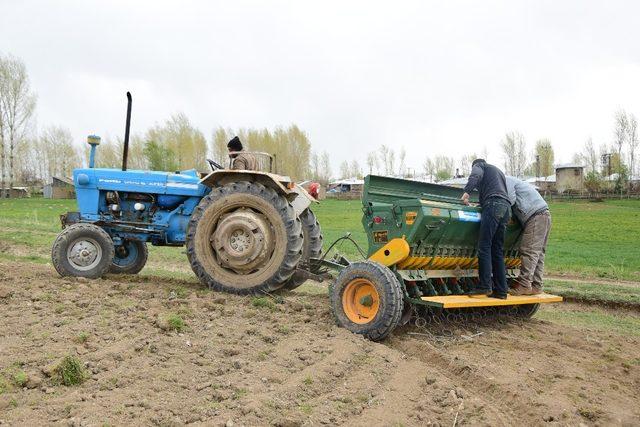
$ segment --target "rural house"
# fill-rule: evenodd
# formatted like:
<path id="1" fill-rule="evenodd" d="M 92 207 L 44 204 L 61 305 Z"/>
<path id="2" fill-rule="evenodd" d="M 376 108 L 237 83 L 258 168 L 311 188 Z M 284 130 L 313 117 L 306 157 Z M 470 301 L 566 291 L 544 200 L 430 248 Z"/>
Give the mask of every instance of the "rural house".
<path id="1" fill-rule="evenodd" d="M 75 198 L 75 191 L 72 179 L 64 177 L 57 177 L 53 176 L 51 183 L 45 185 L 43 189 L 43 194 L 45 198 L 56 199 L 70 199 Z"/>
<path id="2" fill-rule="evenodd" d="M 581 193 L 584 189 L 584 166 L 576 164 L 564 164 L 556 166 L 556 191 L 560 194 L 567 193 Z"/>

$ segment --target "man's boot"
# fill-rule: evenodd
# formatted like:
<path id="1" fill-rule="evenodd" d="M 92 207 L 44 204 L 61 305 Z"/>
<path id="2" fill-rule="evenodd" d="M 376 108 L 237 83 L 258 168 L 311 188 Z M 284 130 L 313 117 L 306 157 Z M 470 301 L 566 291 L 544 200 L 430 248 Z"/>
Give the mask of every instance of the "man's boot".
<path id="1" fill-rule="evenodd" d="M 515 296 L 529 295 L 533 295 L 534 293 L 533 289 L 522 285 L 516 281 L 511 286 L 508 291 L 509 294 Z"/>

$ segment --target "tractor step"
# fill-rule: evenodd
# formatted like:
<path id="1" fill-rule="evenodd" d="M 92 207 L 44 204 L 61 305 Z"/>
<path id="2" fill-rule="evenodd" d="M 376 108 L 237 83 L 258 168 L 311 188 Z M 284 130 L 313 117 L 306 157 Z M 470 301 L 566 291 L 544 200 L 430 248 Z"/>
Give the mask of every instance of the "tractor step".
<path id="1" fill-rule="evenodd" d="M 427 305 L 445 309 L 450 308 L 479 307 L 502 306 L 529 304 L 549 303 L 562 302 L 563 298 L 559 296 L 543 293 L 537 295 L 515 296 L 510 295 L 504 300 L 484 296 L 472 298 L 466 295 L 433 296 L 429 297 L 422 297 L 421 300 Z"/>

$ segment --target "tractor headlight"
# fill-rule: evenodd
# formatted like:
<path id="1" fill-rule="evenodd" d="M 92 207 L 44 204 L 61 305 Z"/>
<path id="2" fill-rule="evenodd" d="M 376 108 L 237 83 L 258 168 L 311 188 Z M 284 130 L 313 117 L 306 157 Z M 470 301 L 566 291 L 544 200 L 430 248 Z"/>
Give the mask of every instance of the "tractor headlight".
<path id="1" fill-rule="evenodd" d="M 134 209 L 137 211 L 141 212 L 145 210 L 145 205 L 142 203 L 138 202 L 134 204 Z"/>

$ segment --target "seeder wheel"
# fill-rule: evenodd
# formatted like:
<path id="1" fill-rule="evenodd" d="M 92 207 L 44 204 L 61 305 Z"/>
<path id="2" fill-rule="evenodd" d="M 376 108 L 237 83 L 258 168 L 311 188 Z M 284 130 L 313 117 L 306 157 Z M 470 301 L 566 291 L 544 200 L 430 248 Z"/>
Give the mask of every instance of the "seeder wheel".
<path id="1" fill-rule="evenodd" d="M 399 323 L 404 308 L 403 294 L 400 282 L 391 270 L 380 264 L 370 261 L 354 262 L 343 269 L 330 289 L 330 297 L 332 309 L 337 322 L 341 326 L 355 333 L 361 334 L 370 339 L 376 341 L 386 338 L 395 328 Z"/>

